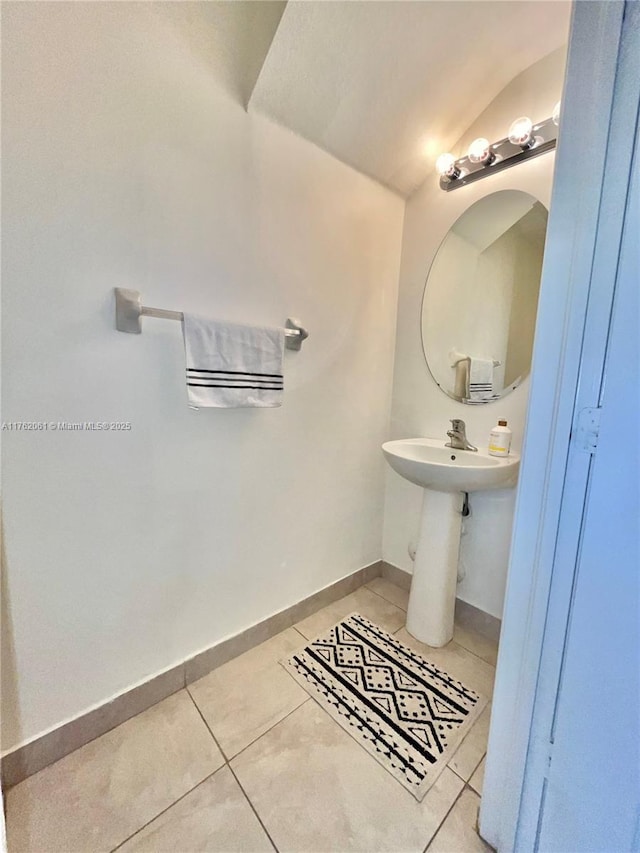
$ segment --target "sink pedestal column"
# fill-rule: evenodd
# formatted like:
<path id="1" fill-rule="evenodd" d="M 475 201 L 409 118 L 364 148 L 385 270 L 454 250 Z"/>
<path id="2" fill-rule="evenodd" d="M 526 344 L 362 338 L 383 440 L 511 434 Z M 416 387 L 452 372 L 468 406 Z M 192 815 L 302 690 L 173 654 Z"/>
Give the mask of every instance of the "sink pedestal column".
<path id="1" fill-rule="evenodd" d="M 461 528 L 461 513 L 463 497 L 461 492 L 448 493 L 425 489 L 424 493 L 420 531 L 409 601 L 406 627 L 409 633 L 420 641 L 434 647 L 445 646 L 453 637 L 454 615 L 457 581 L 457 573 Z"/>

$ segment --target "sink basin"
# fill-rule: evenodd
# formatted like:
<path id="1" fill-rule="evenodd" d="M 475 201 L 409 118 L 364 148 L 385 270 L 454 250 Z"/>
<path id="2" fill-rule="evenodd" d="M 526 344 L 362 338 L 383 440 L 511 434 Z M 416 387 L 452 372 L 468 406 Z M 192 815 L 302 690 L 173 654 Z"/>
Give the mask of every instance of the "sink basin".
<path id="1" fill-rule="evenodd" d="M 486 449 L 480 449 L 476 452 L 453 449 L 445 446 L 445 441 L 425 438 L 388 441 L 381 446 L 389 465 L 400 475 L 416 485 L 441 492 L 466 492 L 507 488 L 516 484 L 520 459 L 518 454 L 513 453 L 503 458 L 491 456 Z"/>

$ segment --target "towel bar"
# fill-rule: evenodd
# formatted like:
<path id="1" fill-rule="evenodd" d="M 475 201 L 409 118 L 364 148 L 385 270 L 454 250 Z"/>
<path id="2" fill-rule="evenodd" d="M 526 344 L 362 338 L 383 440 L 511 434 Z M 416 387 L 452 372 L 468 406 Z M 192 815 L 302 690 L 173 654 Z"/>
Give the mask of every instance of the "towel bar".
<path id="1" fill-rule="evenodd" d="M 116 327 L 118 331 L 137 334 L 142 333 L 141 316 L 182 321 L 184 317 L 183 312 L 150 307 L 141 305 L 141 293 L 134 290 L 114 287 L 116 307 Z M 288 318 L 285 325 L 285 345 L 288 349 L 300 351 L 302 342 L 309 336 L 307 331 L 296 319 Z"/>
<path id="2" fill-rule="evenodd" d="M 450 361 L 451 367 L 455 367 L 461 362 L 466 360 L 470 360 L 471 357 L 455 350 L 451 350 L 449 354 Z M 501 365 L 501 361 L 493 359 L 493 366 L 497 367 Z"/>

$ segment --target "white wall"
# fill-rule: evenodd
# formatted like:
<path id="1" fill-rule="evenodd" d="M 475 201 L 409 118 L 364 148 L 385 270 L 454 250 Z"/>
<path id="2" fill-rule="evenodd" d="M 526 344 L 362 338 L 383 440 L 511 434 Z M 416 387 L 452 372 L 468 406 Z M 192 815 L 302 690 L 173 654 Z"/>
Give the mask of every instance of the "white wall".
<path id="1" fill-rule="evenodd" d="M 466 406 L 447 397 L 436 385 L 429 372 L 423 355 L 420 335 L 421 305 L 425 281 L 435 253 L 451 226 L 470 205 L 485 195 L 504 189 L 518 189 L 530 193 L 548 207 L 555 154 L 551 153 L 521 164 L 514 168 L 449 193 L 440 191 L 435 173 L 407 203 L 404 222 L 391 427 L 392 438 L 427 436 L 445 438 L 451 417 L 465 419 L 470 442 L 487 447 L 489 432 L 499 418 L 507 418 L 513 431 L 513 450 L 520 451 L 529 385 L 528 379 L 501 401 L 483 406 Z M 504 593 L 515 490 L 477 493 L 471 497 L 472 516 L 465 521 L 466 532 L 461 541 L 461 558 L 467 578 L 458 586 L 458 597 L 496 616 L 501 616 Z M 472 138 L 482 135 L 494 140 L 505 136 L 511 121 L 520 115 L 530 115 L 534 121 L 549 117 L 561 93 L 564 68 L 564 49 L 551 54 L 514 79 L 470 128 L 452 153 L 461 157 Z M 385 560 L 407 571 L 413 571 L 407 548 L 417 537 L 422 491 L 388 469 L 386 477 L 385 520 L 383 551 Z"/>
<path id="2" fill-rule="evenodd" d="M 403 203 L 398 197 L 283 129 L 241 109 L 242 85 L 233 77 L 234 13 L 243 4 L 5 3 L 3 9 L 4 421 L 131 421 L 131 432 L 5 432 L 3 449 L 6 552 L 5 647 L 11 650 L 10 683 L 5 685 L 3 747 L 10 748 L 381 557 L 384 463 L 379 449 L 388 432 Z M 113 286 L 140 288 L 145 304 L 193 311 L 231 321 L 280 324 L 291 314 L 307 324 L 311 336 L 300 352 L 286 355 L 284 407 L 273 410 L 189 410 L 186 403 L 183 347 L 178 323 L 147 319 L 142 337 L 114 331 Z"/>

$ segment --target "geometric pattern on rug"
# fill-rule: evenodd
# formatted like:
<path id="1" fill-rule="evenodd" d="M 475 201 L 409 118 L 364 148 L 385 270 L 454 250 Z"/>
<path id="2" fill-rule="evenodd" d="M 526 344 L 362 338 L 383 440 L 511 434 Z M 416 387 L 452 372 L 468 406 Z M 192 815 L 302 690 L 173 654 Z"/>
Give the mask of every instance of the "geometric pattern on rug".
<path id="1" fill-rule="evenodd" d="M 486 699 L 464 685 L 361 615 L 354 612 L 283 662 L 283 666 L 320 705 L 367 751 L 420 801 L 452 757 L 455 750 L 487 703 Z"/>

